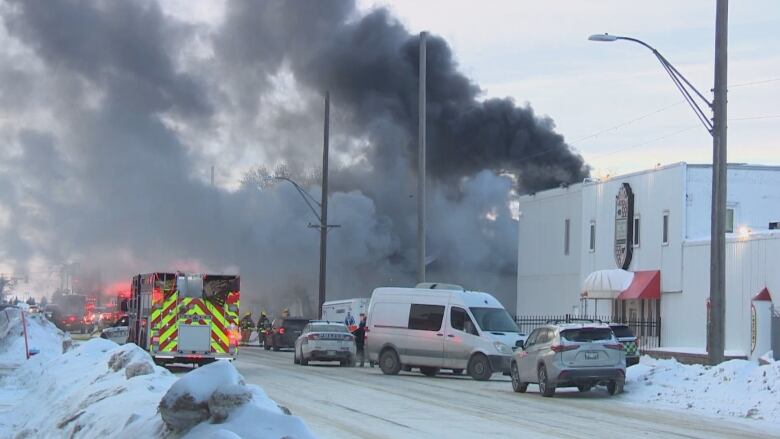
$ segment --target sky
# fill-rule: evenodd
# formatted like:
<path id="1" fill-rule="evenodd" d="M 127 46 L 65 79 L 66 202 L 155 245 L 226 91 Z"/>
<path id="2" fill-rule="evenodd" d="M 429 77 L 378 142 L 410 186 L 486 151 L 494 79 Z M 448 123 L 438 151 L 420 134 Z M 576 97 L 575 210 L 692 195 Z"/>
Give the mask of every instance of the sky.
<path id="1" fill-rule="evenodd" d="M 316 3 L 143 0 L 128 3 L 56 1 L 49 9 L 11 0 L 1 3 L 0 56 L 7 80 L 0 91 L 0 148 L 12 159 L 0 167 L 0 182 L 7 198 L 0 200 L 1 274 L 19 270 L 24 263 L 44 291 L 58 285 L 60 263 L 84 258 L 133 269 L 173 260 L 180 266 L 237 267 L 269 260 L 268 272 L 286 272 L 285 260 L 314 264 L 315 241 L 288 226 L 308 213 L 294 192 L 267 191 L 258 197 L 239 192 L 243 173 L 260 163 L 273 167 L 279 160 L 300 161 L 303 168 L 316 165 L 321 138 L 321 87 L 335 86 L 332 119 L 332 159 L 339 172 L 332 180 L 343 223 L 366 237 L 334 234 L 336 260 L 355 266 L 367 257 L 384 268 L 366 263 L 359 276 L 381 271 L 387 280 L 410 274 L 396 261 L 408 259 L 414 224 L 411 160 L 409 113 L 394 121 L 371 93 L 377 91 L 390 101 L 415 94 L 408 59 L 388 51 L 387 78 L 399 80 L 397 88 L 382 83 L 382 60 L 373 59 L 370 44 L 388 38 L 390 50 L 424 29 L 431 34 L 431 52 L 452 55 L 430 70 L 445 72 L 460 117 L 513 115 L 512 124 L 534 115 L 531 139 L 539 134 L 559 152 L 564 141 L 589 164 L 591 176 L 615 175 L 675 162 L 710 163 L 712 141 L 652 54 L 636 44 L 589 42 L 588 34 L 607 32 L 641 39 L 654 46 L 706 95 L 711 87 L 714 46 L 714 1 L 631 3 L 616 1 L 545 2 L 515 1 L 358 1 L 355 11 L 347 2 Z M 447 166 L 428 159 L 438 181 L 431 197 L 440 227 L 432 229 L 433 248 L 470 260 L 470 268 L 510 264 L 515 248 L 513 222 L 505 208 L 517 185 L 529 190 L 547 173 L 554 184 L 580 178 L 578 156 L 561 157 L 571 165 L 564 171 L 536 158 L 528 169 L 513 153 L 501 158 L 502 144 L 475 150 L 470 136 L 463 158 L 438 156 Z M 772 0 L 731 1 L 729 51 L 729 161 L 780 165 L 775 141 L 780 119 L 780 4 Z M 204 194 L 217 204 L 242 211 L 214 241 L 231 240 L 236 256 L 188 257 L 214 247 L 211 242 L 196 244 L 187 241 L 224 225 L 224 219 L 206 212 Z M 457 145 L 461 127 L 448 127 L 440 113 L 429 118 L 433 154 L 437 132 Z M 352 42 L 366 25 L 378 40 L 340 50 L 328 41 L 311 40 L 318 35 Z M 151 261 L 136 236 L 140 234 L 161 246 L 165 237 L 180 241 Z M 388 167 L 373 170 L 403 186 L 380 185 L 360 167 L 362 162 Z M 285 246 L 287 260 L 272 249 L 247 250 L 244 244 L 263 245 L 269 241 Z M 336 27 L 298 29 L 268 20 L 275 13 L 298 24 Z M 438 83 L 429 85 L 432 106 L 449 104 Z M 132 218 L 139 211 L 148 216 L 159 212 L 159 224 L 140 224 Z M 521 172 L 514 184 L 499 172 L 504 165 Z M 323 53 L 342 57 L 356 69 L 310 51 L 321 46 Z M 471 85 L 478 87 L 484 109 L 471 103 Z M 485 139 L 495 132 L 477 126 L 471 131 Z M 216 187 L 208 188 L 210 166 L 215 166 Z M 347 77 L 354 72 L 357 90 L 353 97 Z M 184 213 L 192 218 L 187 228 L 177 227 Z M 306 69 L 325 68 L 323 76 Z M 309 286 L 313 272 L 300 281 Z M 389 16 L 374 13 L 387 7 Z M 363 110 L 379 110 L 375 118 Z"/>
<path id="2" fill-rule="evenodd" d="M 653 55 L 641 46 L 627 42 L 599 43 L 586 40 L 590 34 L 605 33 L 635 37 L 655 47 L 708 98 L 713 84 L 715 1 L 706 0 L 631 2 L 607 0 L 570 2 L 494 1 L 476 3 L 469 1 L 364 1 L 360 4 L 366 9 L 380 5 L 389 7 L 413 31 L 425 30 L 442 35 L 450 42 L 463 70 L 479 84 L 487 97 L 512 97 L 518 102 L 529 102 L 537 113 L 551 116 L 568 143 L 578 150 L 593 168 L 593 175 L 617 175 L 675 162 L 712 163 L 712 140 Z M 729 102 L 728 161 L 780 165 L 778 142 L 780 127 L 780 3 L 772 0 L 731 0 L 729 15 Z"/>

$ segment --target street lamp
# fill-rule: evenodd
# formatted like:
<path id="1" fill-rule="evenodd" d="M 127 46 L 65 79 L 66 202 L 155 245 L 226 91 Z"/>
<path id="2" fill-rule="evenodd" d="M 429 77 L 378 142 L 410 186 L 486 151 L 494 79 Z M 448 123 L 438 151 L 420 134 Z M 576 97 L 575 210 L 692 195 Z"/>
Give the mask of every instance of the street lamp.
<path id="1" fill-rule="evenodd" d="M 327 224 L 327 218 L 320 212 L 324 212 L 323 205 L 319 202 L 306 190 L 292 179 L 282 176 L 269 176 L 262 179 L 267 182 L 278 180 L 285 181 L 293 185 L 315 217 L 317 218 L 318 224 L 309 223 L 307 227 L 320 229 L 320 271 L 319 284 L 318 307 L 319 305 L 318 316 L 321 311 L 326 296 L 325 283 L 326 258 L 327 254 L 326 248 L 327 232 L 329 228 L 338 228 L 342 226 L 338 225 L 331 225 Z M 323 200 L 327 201 L 324 196 Z"/>
<path id="2" fill-rule="evenodd" d="M 712 194 L 711 213 L 710 307 L 707 329 L 707 351 L 710 364 L 718 364 L 725 360 L 725 236 L 726 210 L 727 150 L 727 46 L 728 0 L 717 0 L 716 7 L 714 92 L 712 102 L 708 101 L 691 83 L 654 48 L 642 41 L 634 38 L 604 34 L 591 35 L 588 40 L 602 42 L 611 42 L 622 40 L 637 43 L 651 50 L 660 62 L 697 116 L 713 138 Z M 705 102 L 712 112 L 712 120 L 707 118 L 695 98 Z"/>

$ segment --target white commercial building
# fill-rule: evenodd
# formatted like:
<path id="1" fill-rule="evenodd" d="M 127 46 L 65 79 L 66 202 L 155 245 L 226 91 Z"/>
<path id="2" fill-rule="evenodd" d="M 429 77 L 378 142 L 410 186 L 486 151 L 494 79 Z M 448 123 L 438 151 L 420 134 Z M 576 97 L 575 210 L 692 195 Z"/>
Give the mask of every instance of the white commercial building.
<path id="1" fill-rule="evenodd" d="M 711 182 L 711 166 L 680 163 L 598 181 L 589 181 L 520 197 L 517 316 L 575 314 L 602 315 L 623 321 L 660 321 L 660 346 L 704 352 L 706 348 L 706 328 L 709 288 Z M 780 231 L 776 229 L 780 220 L 780 167 L 729 164 L 728 169 L 726 275 L 726 349 L 751 358 L 769 351 L 770 310 L 771 299 L 780 300 Z"/>

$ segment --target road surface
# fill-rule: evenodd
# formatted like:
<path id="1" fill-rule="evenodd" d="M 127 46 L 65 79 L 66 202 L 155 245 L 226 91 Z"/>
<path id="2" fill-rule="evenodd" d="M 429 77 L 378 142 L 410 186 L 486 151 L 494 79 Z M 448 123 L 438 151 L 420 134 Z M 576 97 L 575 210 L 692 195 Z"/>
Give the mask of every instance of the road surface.
<path id="1" fill-rule="evenodd" d="M 312 363 L 308 366 L 293 365 L 292 352 L 274 352 L 251 347 L 242 349 L 235 364 L 248 383 L 260 385 L 270 397 L 302 418 L 318 437 L 338 439 L 364 438 L 381 439 L 427 438 L 653 438 L 770 438 L 770 433 L 745 423 L 698 416 L 687 412 L 656 410 L 624 402 L 618 397 L 609 397 L 603 388 L 582 394 L 574 390 L 560 389 L 554 398 L 542 398 L 532 384 L 526 394 L 513 393 L 509 378 L 496 374 L 490 382 L 477 382 L 468 377 L 445 374 L 430 378 L 417 373 L 402 373 L 397 376 L 384 376 L 378 368 L 341 368 L 335 363 Z"/>

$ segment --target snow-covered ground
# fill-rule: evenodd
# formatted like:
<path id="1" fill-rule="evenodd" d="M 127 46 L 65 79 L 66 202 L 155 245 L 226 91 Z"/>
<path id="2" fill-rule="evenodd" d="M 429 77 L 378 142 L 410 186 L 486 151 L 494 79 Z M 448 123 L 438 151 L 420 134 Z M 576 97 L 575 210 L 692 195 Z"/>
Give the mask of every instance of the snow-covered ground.
<path id="1" fill-rule="evenodd" d="M 292 351 L 275 352 L 249 347 L 241 350 L 236 366 L 248 382 L 261 385 L 270 397 L 306 419 L 307 424 L 321 438 L 345 439 L 466 438 L 590 438 L 594 439 L 644 437 L 717 439 L 721 438 L 760 439 L 780 436 L 780 430 L 774 420 L 749 418 L 723 412 L 719 414 L 667 405 L 641 399 L 648 386 L 635 380 L 628 382 L 625 393 L 611 398 L 603 387 L 584 393 L 571 389 L 558 389 L 554 398 L 545 398 L 538 394 L 537 386 L 531 385 L 525 395 L 513 392 L 509 378 L 496 374 L 489 382 L 477 382 L 466 376 L 456 376 L 446 372 L 430 379 L 417 372 L 386 376 L 377 368 L 342 368 L 337 364 L 313 363 L 308 366 L 293 365 Z M 652 388 L 663 391 L 660 379 Z M 699 398 L 708 398 L 703 387 Z M 754 390 L 742 389 L 741 396 Z"/>
<path id="2" fill-rule="evenodd" d="M 28 319 L 28 333 L 33 344 L 39 345 L 41 353 L 24 362 L 23 346 L 19 352 L 19 334 L 13 328 L 0 336 L 0 362 L 17 366 L 0 380 L 0 437 L 24 438 L 43 437 L 67 437 L 80 438 L 107 437 L 126 438 L 149 437 L 232 437 L 278 439 L 282 437 L 305 439 L 314 437 L 300 418 L 288 415 L 257 386 L 247 385 L 231 363 L 218 362 L 195 370 L 179 378 L 163 368 L 154 365 L 149 354 L 134 345 L 119 346 L 110 341 L 97 338 L 83 343 L 62 354 L 62 335 L 44 319 Z M 175 425 L 195 426 L 190 429 L 178 431 L 168 428 Z M 167 423 L 162 419 L 161 412 L 168 415 Z M 172 425 L 171 420 L 183 421 Z M 9 327 L 16 327 L 12 320 Z"/>
<path id="3" fill-rule="evenodd" d="M 780 432 L 780 361 L 764 365 L 745 360 L 731 360 L 714 367 L 698 365 L 683 365 L 674 360 L 656 360 L 649 357 L 643 357 L 638 365 L 628 369 L 627 374 L 626 394 L 622 397 L 627 401 L 695 412 L 712 416 L 721 416 L 752 419 L 762 424 L 769 424 Z"/>

